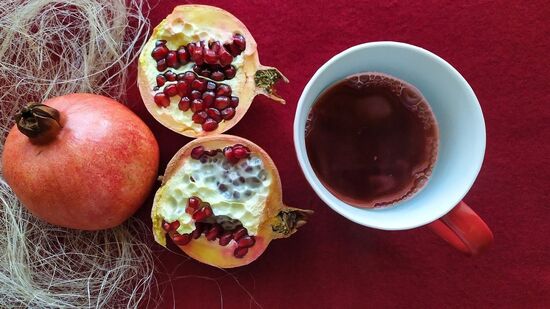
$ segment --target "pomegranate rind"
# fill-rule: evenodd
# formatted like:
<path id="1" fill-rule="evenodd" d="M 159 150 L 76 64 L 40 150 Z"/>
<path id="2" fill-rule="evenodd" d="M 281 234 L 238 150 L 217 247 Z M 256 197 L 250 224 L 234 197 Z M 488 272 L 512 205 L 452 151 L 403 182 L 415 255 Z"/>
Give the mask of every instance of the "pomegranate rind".
<path id="1" fill-rule="evenodd" d="M 241 144 L 249 148 L 251 152 L 261 158 L 266 171 L 271 174 L 271 182 L 269 186 L 269 193 L 263 204 L 257 206 L 263 209 L 259 224 L 258 233 L 254 236 L 260 239 L 250 250 L 244 258 L 236 258 L 232 256 L 233 250 L 227 249 L 231 244 L 226 247 L 220 247 L 217 241 L 208 241 L 201 236 L 202 241 L 193 240 L 189 244 L 179 247 L 187 254 L 200 262 L 219 267 L 228 268 L 242 266 L 250 263 L 263 253 L 272 239 L 282 237 L 271 230 L 273 220 L 282 209 L 286 208 L 282 201 L 282 186 L 278 171 L 274 163 L 267 153 L 257 145 L 243 138 L 235 136 L 219 134 L 205 137 L 194 140 L 184 146 L 176 153 L 168 164 L 160 187 L 155 196 L 152 210 L 153 232 L 155 240 L 161 245 L 166 246 L 166 231 L 161 227 L 164 219 L 160 213 L 161 201 L 165 192 L 165 186 L 172 177 L 185 165 L 188 160 L 192 160 L 191 155 L 192 149 L 198 146 L 203 146 L 206 150 L 219 149 L 237 144 Z M 231 256 L 225 253 L 225 249 L 231 251 Z"/>
<path id="2" fill-rule="evenodd" d="M 256 42 L 250 32 L 242 22 L 229 12 L 216 7 L 204 5 L 181 5 L 174 8 L 173 12 L 155 28 L 149 40 L 144 46 L 139 58 L 138 69 L 138 84 L 142 98 L 147 109 L 154 118 L 170 130 L 189 137 L 198 137 L 222 133 L 228 130 L 238 123 L 246 113 L 256 95 L 261 94 L 268 96 L 279 102 L 284 103 L 283 99 L 276 94 L 272 88 L 274 82 L 279 79 L 289 82 L 277 69 L 260 65 Z M 234 117 L 230 120 L 221 121 L 216 129 L 212 131 L 204 131 L 201 126 L 191 121 L 192 112 L 185 112 L 185 119 L 176 119 L 174 115 L 182 112 L 177 109 L 177 97 L 173 97 L 170 105 L 172 109 L 169 113 L 156 105 L 153 98 L 155 92 L 152 88 L 156 86 L 155 76 L 159 73 L 156 69 L 156 61 L 150 56 L 157 40 L 166 40 L 169 48 L 173 50 L 190 42 L 196 42 L 201 40 L 216 39 L 222 41 L 229 41 L 234 33 L 241 33 L 246 38 L 246 48 L 240 56 L 236 57 L 233 64 L 237 67 L 237 75 L 232 79 L 219 82 L 231 85 L 234 94 L 239 97 L 240 102 Z M 256 75 L 258 71 L 270 73 L 274 78 L 263 83 L 256 84 Z M 179 73 L 191 70 L 192 62 L 175 71 Z"/>

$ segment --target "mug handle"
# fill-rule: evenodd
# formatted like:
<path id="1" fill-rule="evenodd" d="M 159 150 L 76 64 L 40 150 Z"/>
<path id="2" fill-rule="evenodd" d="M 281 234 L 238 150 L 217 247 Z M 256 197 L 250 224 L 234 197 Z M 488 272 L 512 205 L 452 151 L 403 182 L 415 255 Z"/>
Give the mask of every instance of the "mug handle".
<path id="1" fill-rule="evenodd" d="M 469 255 L 477 255 L 490 246 L 493 241 L 493 234 L 487 225 L 465 202 L 461 201 L 448 213 L 439 219 L 429 224 L 428 227 L 434 232 L 457 249 Z"/>

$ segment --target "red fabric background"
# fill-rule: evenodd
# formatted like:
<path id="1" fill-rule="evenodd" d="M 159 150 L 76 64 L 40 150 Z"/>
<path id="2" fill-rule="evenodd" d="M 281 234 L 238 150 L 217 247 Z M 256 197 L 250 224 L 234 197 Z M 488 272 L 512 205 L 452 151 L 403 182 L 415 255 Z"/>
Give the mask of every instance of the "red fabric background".
<path id="1" fill-rule="evenodd" d="M 290 239 L 273 242 L 267 252 L 251 265 L 227 271 L 218 270 L 155 246 L 159 256 L 158 292 L 145 307 L 174 308 L 409 308 L 413 307 L 454 308 L 541 308 L 550 306 L 550 90 L 550 37 L 550 7 L 546 1 L 247 1 L 203 1 L 229 10 L 246 24 L 258 43 L 262 63 L 279 67 L 292 83 L 278 87 L 289 104 L 281 106 L 265 98 L 257 98 L 245 118 L 228 133 L 242 136 L 256 142 L 268 151 L 278 166 L 282 178 L 285 202 L 290 205 L 314 209 L 316 213 L 310 223 Z M 495 245 L 481 257 L 466 258 L 424 228 L 398 232 L 377 231 L 354 224 L 337 215 L 316 197 L 300 171 L 294 152 L 292 137 L 292 123 L 298 98 L 307 81 L 319 67 L 333 55 L 353 45 L 377 40 L 392 40 L 412 43 L 434 52 L 455 66 L 470 83 L 477 95 L 483 109 L 487 127 L 487 151 L 484 165 L 474 187 L 465 199 L 487 222 L 495 234 Z M 134 109 L 151 127 L 161 144 L 162 170 L 173 154 L 189 140 L 162 127 L 145 111 L 136 87 L 132 87 L 129 94 Z M 180 1 L 162 0 L 150 13 L 152 24 L 156 26 Z M 149 223 L 149 204 L 137 214 Z"/>

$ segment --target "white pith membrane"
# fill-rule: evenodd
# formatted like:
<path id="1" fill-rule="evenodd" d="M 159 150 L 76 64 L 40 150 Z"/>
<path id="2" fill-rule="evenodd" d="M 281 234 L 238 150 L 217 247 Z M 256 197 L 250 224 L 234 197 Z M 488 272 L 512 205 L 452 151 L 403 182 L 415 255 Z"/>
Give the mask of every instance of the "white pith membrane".
<path id="1" fill-rule="evenodd" d="M 219 41 L 223 44 L 232 41 L 233 32 L 211 27 L 208 23 L 204 24 L 200 23 L 199 24 L 187 22 L 180 18 L 163 20 L 157 27 L 159 29 L 157 32 L 158 40 L 167 40 L 166 46 L 171 50 L 176 50 L 181 46 L 185 46 L 189 43 L 203 41 L 207 42 Z M 157 62 L 151 55 L 157 40 L 150 40 L 144 47 L 140 60 L 140 66 L 145 68 L 145 74 L 149 87 L 151 96 L 161 92 L 167 86 L 178 82 L 167 82 L 157 90 L 152 90 L 157 86 L 156 77 L 170 70 L 177 74 L 184 73 L 189 71 L 193 72 L 193 66 L 196 64 L 192 60 L 186 64 L 181 66 L 177 69 L 169 67 L 166 71 L 157 71 Z M 178 108 L 178 104 L 181 97 L 177 95 L 170 98 L 170 105 L 167 107 L 160 107 L 155 105 L 150 111 L 156 114 L 155 116 L 161 119 L 167 119 L 172 122 L 175 121 L 182 127 L 177 130 L 182 131 L 190 129 L 196 132 L 203 131 L 201 124 L 194 123 L 192 119 L 193 112 L 190 109 L 184 112 Z M 232 96 L 240 97 L 242 89 L 237 85 L 243 85 L 247 77 L 245 73 L 242 69 L 244 62 L 244 52 L 233 58 L 232 64 L 236 69 L 236 75 L 231 79 L 221 81 L 217 81 L 198 75 L 197 77 L 220 84 L 225 84 L 231 87 L 232 91 Z"/>
<path id="2" fill-rule="evenodd" d="M 226 216 L 240 221 L 243 227 L 247 229 L 250 236 L 257 235 L 266 204 L 270 186 L 272 182 L 272 176 L 264 166 L 261 157 L 252 153 L 248 158 L 241 159 L 236 163 L 229 162 L 220 151 L 214 156 L 205 155 L 199 160 L 189 157 L 180 168 L 157 193 L 158 201 L 155 215 L 162 219 L 153 221 L 160 224 L 164 221 L 170 223 L 177 221 L 181 224 L 176 231 L 180 234 L 187 234 L 192 232 L 196 226 L 191 214 L 186 213 L 187 204 L 190 197 L 198 197 L 203 201 L 209 203 L 215 216 Z M 157 242 L 165 244 L 165 232 L 161 226 L 155 226 L 154 231 Z"/>

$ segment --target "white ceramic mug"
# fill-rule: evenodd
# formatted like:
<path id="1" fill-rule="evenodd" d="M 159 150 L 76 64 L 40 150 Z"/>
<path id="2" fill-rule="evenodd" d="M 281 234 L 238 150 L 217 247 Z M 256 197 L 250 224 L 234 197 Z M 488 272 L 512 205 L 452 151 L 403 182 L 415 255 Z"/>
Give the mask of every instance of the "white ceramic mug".
<path id="1" fill-rule="evenodd" d="M 350 220 L 362 225 L 383 230 L 401 230 L 414 228 L 428 224 L 439 235 L 458 249 L 469 254 L 477 254 L 492 243 L 493 236 L 490 230 L 480 217 L 461 200 L 473 184 L 481 167 L 485 149 L 485 124 L 479 103 L 471 87 L 455 68 L 436 55 L 422 48 L 403 43 L 393 42 L 371 42 L 352 47 L 335 56 L 319 68 L 305 87 L 299 101 L 294 122 L 294 143 L 299 163 L 307 180 L 321 199 L 334 210 Z M 354 207 L 340 200 L 324 187 L 314 172 L 307 156 L 305 141 L 305 126 L 308 114 L 318 95 L 329 86 L 349 75 L 367 71 L 387 73 L 412 84 L 420 90 L 429 103 L 438 122 L 440 139 L 438 157 L 430 179 L 422 190 L 408 199 L 396 203 L 389 207 L 377 209 L 366 209 Z"/>

